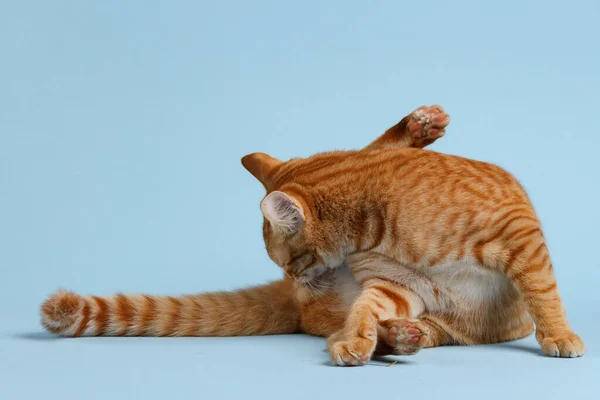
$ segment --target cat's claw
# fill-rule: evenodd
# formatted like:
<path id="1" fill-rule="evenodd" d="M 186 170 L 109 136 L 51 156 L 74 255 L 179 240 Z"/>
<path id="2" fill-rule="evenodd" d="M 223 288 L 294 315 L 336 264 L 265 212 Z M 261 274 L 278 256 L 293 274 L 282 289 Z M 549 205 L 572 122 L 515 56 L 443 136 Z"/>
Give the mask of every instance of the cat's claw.
<path id="1" fill-rule="evenodd" d="M 418 320 L 398 319 L 389 319 L 391 320 L 382 321 L 380 324 L 388 329 L 388 335 L 385 339 L 386 343 L 393 349 L 391 354 L 400 355 L 412 355 L 418 352 L 425 346 L 429 332 L 425 325 Z"/>
<path id="2" fill-rule="evenodd" d="M 440 138 L 446 133 L 445 129 L 448 125 L 450 121 L 449 115 L 445 112 L 441 106 L 437 105 L 431 106 L 422 106 L 413 111 L 410 115 L 410 119 L 406 128 L 415 140 L 430 141 Z"/>
<path id="3" fill-rule="evenodd" d="M 344 341 L 340 341 L 333 344 L 330 349 L 330 355 L 331 361 L 334 365 L 343 366 L 359 366 L 367 364 L 373 354 L 375 347 L 375 342 L 367 339 L 359 338 L 356 338 Z"/>

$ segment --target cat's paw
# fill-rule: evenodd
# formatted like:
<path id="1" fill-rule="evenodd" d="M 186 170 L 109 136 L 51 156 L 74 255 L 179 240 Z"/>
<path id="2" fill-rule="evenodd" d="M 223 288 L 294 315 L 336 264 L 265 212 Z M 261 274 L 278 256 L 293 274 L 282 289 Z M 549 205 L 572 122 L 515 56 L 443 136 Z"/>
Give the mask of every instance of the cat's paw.
<path id="1" fill-rule="evenodd" d="M 358 366 L 367 364 L 371 357 L 375 349 L 376 343 L 372 340 L 361 338 L 356 338 L 348 340 L 340 341 L 332 344 L 329 350 L 331 361 L 334 365 L 343 366 Z"/>
<path id="2" fill-rule="evenodd" d="M 560 334 L 549 335 L 547 336 L 539 331 L 536 333 L 536 337 L 541 346 L 543 352 L 547 355 L 552 357 L 571 358 L 581 357 L 585 352 L 585 345 L 581 338 L 572 331 L 566 331 Z"/>
<path id="3" fill-rule="evenodd" d="M 399 355 L 412 355 L 418 352 L 425 346 L 429 332 L 428 328 L 418 320 L 398 319 L 390 319 L 380 322 L 380 325 L 387 329 L 387 337 L 383 338 L 388 346 L 392 348 L 392 354 Z"/>
<path id="4" fill-rule="evenodd" d="M 445 112 L 441 106 L 434 105 L 432 106 L 422 106 L 413 111 L 410 115 L 410 118 L 406 128 L 415 140 L 425 140 L 432 141 L 441 137 L 445 134 L 445 129 L 448 125 L 450 121 L 449 115 Z"/>

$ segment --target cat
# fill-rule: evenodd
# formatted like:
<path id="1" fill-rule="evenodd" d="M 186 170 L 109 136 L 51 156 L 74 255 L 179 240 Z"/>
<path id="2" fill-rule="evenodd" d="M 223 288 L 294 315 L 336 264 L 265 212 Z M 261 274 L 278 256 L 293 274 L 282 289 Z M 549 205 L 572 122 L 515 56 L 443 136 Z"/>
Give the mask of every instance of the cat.
<path id="1" fill-rule="evenodd" d="M 323 153 L 307 158 L 283 162 L 260 152 L 243 157 L 242 163 L 265 187 L 268 194 L 260 204 L 264 216 L 263 233 L 269 257 L 286 271 L 286 278 L 266 285 L 229 293 L 210 293 L 193 296 L 171 297 L 120 294 L 112 297 L 83 296 L 60 290 L 41 305 L 42 323 L 50 331 L 66 336 L 99 335 L 206 336 L 256 335 L 300 332 L 328 337 L 328 348 L 334 365 L 363 365 L 376 353 L 413 354 L 422 348 L 453 344 L 481 344 L 512 340 L 529 335 L 537 324 L 536 337 L 546 355 L 571 358 L 584 355 L 584 342 L 570 329 L 557 287 L 540 224 L 524 190 L 510 174 L 493 165 L 421 149 L 444 135 L 450 119 L 440 106 L 419 107 L 363 150 Z"/>

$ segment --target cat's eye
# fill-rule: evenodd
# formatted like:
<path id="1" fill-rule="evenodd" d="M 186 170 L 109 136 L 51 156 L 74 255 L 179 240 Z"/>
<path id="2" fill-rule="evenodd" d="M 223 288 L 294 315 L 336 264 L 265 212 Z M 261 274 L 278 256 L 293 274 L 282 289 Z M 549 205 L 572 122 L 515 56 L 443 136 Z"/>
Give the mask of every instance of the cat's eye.
<path id="1" fill-rule="evenodd" d="M 290 266 L 308 254 L 310 253 L 307 251 L 294 256 L 286 263 L 283 265 L 287 266 Z"/>

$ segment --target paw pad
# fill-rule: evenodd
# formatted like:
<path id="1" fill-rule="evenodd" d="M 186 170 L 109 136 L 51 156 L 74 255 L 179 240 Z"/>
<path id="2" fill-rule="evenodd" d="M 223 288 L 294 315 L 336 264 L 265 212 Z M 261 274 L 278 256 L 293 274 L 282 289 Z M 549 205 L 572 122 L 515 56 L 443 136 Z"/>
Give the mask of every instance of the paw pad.
<path id="1" fill-rule="evenodd" d="M 445 135 L 445 127 L 449 125 L 450 119 L 447 113 L 439 106 L 435 105 L 433 106 L 424 106 L 420 107 L 411 113 L 407 128 L 414 138 L 418 140 L 434 140 Z"/>

